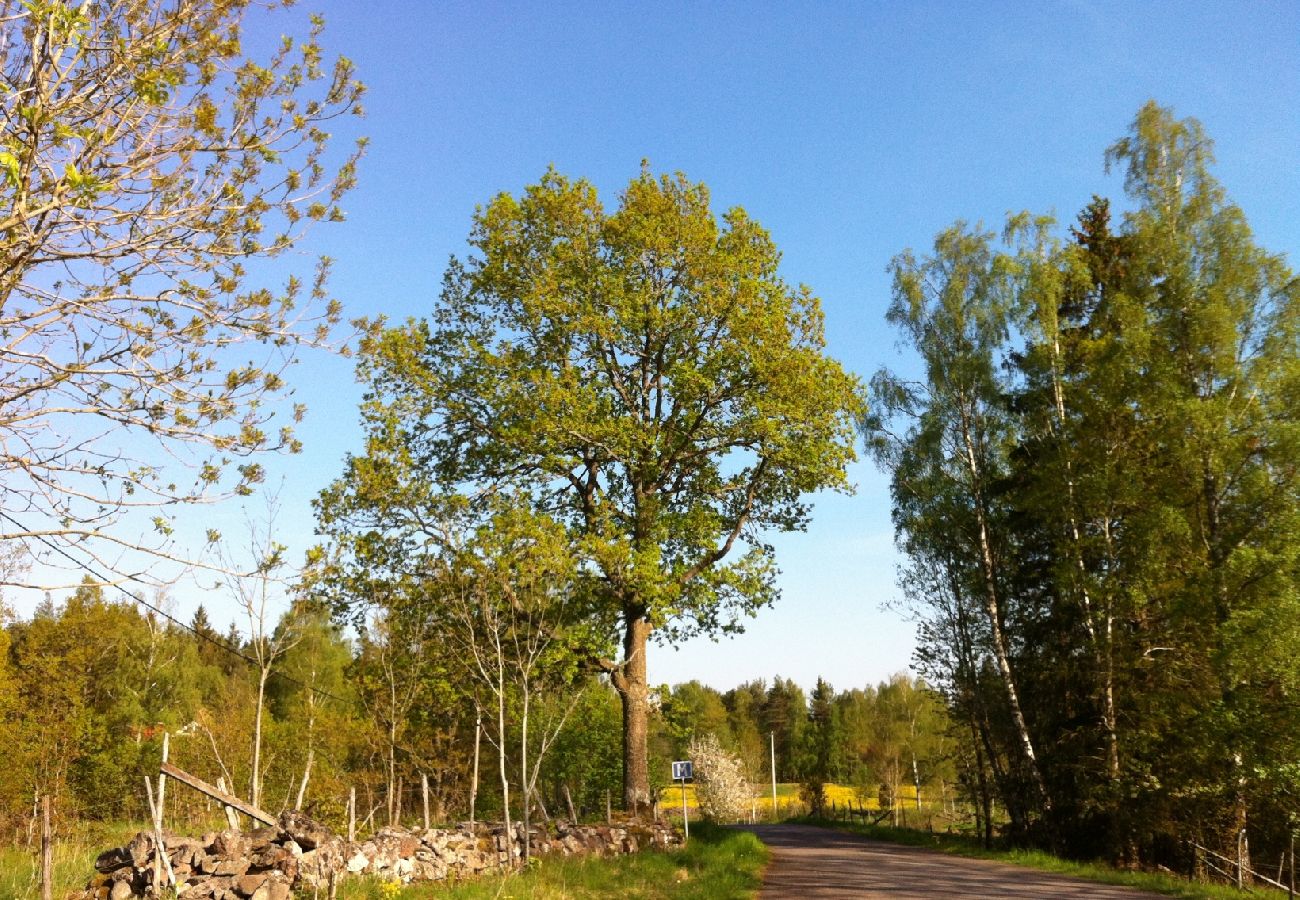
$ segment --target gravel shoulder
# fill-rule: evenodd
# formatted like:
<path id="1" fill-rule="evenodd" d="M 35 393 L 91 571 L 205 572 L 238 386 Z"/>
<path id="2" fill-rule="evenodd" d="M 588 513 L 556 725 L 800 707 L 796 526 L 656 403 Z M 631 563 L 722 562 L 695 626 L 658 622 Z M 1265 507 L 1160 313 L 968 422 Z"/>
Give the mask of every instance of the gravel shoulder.
<path id="1" fill-rule="evenodd" d="M 1162 895 L 1076 879 L 994 861 L 963 858 L 914 847 L 875 841 L 835 830 L 803 825 L 747 825 L 772 850 L 772 860 L 764 876 L 761 900 L 784 898 L 827 900 L 831 898 L 924 898 L 947 897 L 990 898 L 1047 898 L 1103 900 L 1139 900 Z"/>

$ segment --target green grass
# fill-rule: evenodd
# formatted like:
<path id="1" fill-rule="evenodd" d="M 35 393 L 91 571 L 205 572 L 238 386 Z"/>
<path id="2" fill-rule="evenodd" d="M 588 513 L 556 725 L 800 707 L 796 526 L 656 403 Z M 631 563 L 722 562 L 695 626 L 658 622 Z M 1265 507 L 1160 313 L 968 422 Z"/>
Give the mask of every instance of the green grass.
<path id="1" fill-rule="evenodd" d="M 540 857 L 530 871 L 513 876 L 493 876 L 451 885 L 409 885 L 398 890 L 374 881 L 346 883 L 339 890 L 339 900 L 511 900 L 594 900 L 615 897 L 633 900 L 745 900 L 754 896 L 761 884 L 761 874 L 770 854 L 752 834 L 702 824 L 691 826 L 691 840 L 686 848 L 667 852 L 650 851 L 614 858 Z"/>
<path id="2" fill-rule="evenodd" d="M 68 836 L 56 836 L 53 849 L 53 894 L 56 900 L 75 890 L 83 889 L 94 873 L 94 860 L 104 850 L 124 844 L 140 829 L 139 823 L 88 823 L 76 826 L 74 833 Z M 39 837 L 33 850 L 11 846 L 0 847 L 0 900 L 10 900 L 40 896 Z"/>
<path id="3" fill-rule="evenodd" d="M 1101 883 L 1134 888 L 1190 900 L 1239 900 L 1246 895 L 1229 886 L 1190 882 L 1168 874 L 1117 869 L 1101 862 L 1082 862 L 1067 860 L 1042 851 L 1022 849 L 985 849 L 977 838 L 966 835 L 935 833 L 917 830 L 806 818 L 789 821 L 828 827 L 861 835 L 873 839 L 926 848 L 965 857 L 987 859 Z M 1253 888 L 1251 896 L 1284 897 L 1284 892 L 1258 886 Z"/>

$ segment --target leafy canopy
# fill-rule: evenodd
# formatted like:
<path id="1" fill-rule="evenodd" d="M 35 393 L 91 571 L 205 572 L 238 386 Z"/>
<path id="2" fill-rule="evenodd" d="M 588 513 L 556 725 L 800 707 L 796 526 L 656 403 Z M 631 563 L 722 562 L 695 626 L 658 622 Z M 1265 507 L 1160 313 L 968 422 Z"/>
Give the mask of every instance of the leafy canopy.
<path id="1" fill-rule="evenodd" d="M 845 465 L 853 459 L 853 417 L 860 405 L 858 382 L 825 354 L 819 303 L 806 287 L 792 288 L 778 276 L 779 255 L 768 234 L 738 207 L 716 219 L 705 187 L 645 171 L 628 185 L 616 210 L 606 211 L 591 184 L 550 171 L 519 197 L 501 194 L 475 215 L 469 261 L 452 261 L 432 317 L 391 327 L 376 321 L 361 349 L 360 376 L 372 386 L 361 411 L 368 436 L 365 455 L 349 459 L 347 475 L 324 494 L 319 506 L 324 525 L 361 559 L 402 569 L 423 542 L 434 541 L 451 492 L 478 499 L 496 491 L 520 495 L 567 527 L 585 573 L 608 614 L 645 619 L 671 637 L 736 628 L 737 619 L 774 598 L 772 552 L 762 532 L 803 528 L 810 510 L 805 494 L 824 488 L 847 489 Z"/>

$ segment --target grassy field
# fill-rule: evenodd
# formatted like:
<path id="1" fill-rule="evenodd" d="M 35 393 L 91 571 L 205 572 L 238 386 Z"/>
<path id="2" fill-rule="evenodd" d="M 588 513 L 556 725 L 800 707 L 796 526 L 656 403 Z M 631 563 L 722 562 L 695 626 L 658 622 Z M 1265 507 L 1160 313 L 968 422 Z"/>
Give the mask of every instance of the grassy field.
<path id="1" fill-rule="evenodd" d="M 649 851 L 611 859 L 549 857 L 536 860 L 529 871 L 512 877 L 490 877 L 454 885 L 413 885 L 404 887 L 372 881 L 347 884 L 339 891 L 339 900 L 554 900 L 601 900 L 612 897 L 648 900 L 745 900 L 754 896 L 761 883 L 761 873 L 768 859 L 768 851 L 753 835 L 703 824 L 691 827 L 691 841 L 685 849 L 668 852 Z"/>
<path id="2" fill-rule="evenodd" d="M 71 891 L 83 889 L 93 873 L 94 860 L 102 851 L 126 843 L 141 827 L 139 823 L 90 823 L 78 826 L 72 835 L 56 837 L 53 850 L 54 871 L 53 876 L 54 897 L 61 898 Z M 23 847 L 0 846 L 0 899 L 40 897 L 39 839 L 34 850 L 30 851 Z"/>
<path id="3" fill-rule="evenodd" d="M 1168 874 L 1120 870 L 1100 862 L 1079 862 L 1063 859 L 1041 851 L 1020 849 L 1002 850 L 987 850 L 973 837 L 891 827 L 808 819 L 797 821 L 848 831 L 874 839 L 922 847 L 968 857 L 988 859 L 1102 883 L 1124 886 L 1191 900 L 1240 900 L 1244 895 L 1233 887 L 1190 882 Z M 1285 892 L 1257 887 L 1252 890 L 1251 896 L 1285 898 Z"/>

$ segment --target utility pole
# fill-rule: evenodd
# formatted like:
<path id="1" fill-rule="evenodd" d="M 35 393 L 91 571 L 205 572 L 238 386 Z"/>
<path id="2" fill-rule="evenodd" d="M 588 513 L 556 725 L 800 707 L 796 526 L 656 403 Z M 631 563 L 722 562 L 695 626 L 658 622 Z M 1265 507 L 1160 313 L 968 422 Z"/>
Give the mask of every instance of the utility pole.
<path id="1" fill-rule="evenodd" d="M 773 820 L 777 821 L 778 815 L 776 777 L 775 754 L 774 731 L 769 731 L 770 741 L 771 775 L 773 808 Z"/>

